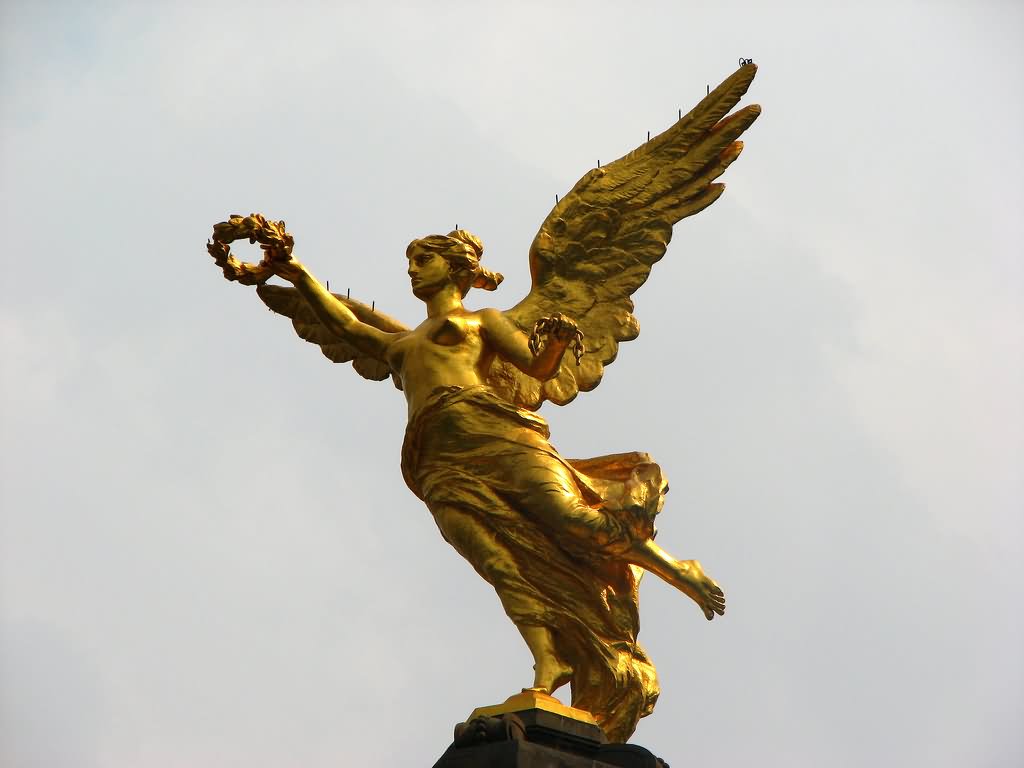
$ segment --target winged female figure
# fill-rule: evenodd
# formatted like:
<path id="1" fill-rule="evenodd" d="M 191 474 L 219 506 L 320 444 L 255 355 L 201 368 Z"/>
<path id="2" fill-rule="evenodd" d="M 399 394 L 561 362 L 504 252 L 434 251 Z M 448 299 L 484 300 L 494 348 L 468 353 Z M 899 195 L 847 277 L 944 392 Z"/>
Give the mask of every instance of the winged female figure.
<path id="1" fill-rule="evenodd" d="M 709 620 L 725 613 L 724 593 L 695 560 L 678 560 L 655 543 L 655 516 L 661 511 L 668 485 L 659 467 L 646 453 L 626 453 L 581 460 L 564 459 L 550 443 L 547 423 L 535 412 L 545 400 L 561 405 L 598 385 L 620 342 L 636 338 L 639 330 L 630 298 L 664 254 L 675 223 L 712 205 L 725 188 L 714 181 L 741 153 L 739 137 L 761 113 L 755 104 L 728 115 L 752 82 L 757 67 L 746 63 L 669 129 L 613 163 L 588 171 L 546 217 L 529 251 L 532 291 L 510 310 L 466 310 L 462 300 L 471 288 L 494 290 L 503 278 L 480 265 L 484 247 L 476 236 L 462 229 L 414 240 L 406 250 L 412 293 L 426 305 L 426 319 L 412 329 L 364 304 L 329 292 L 291 253 L 291 240 L 282 225 L 254 235 L 266 252 L 261 265 L 241 265 L 231 257 L 225 242 L 256 220 L 238 217 L 217 226 L 209 249 L 230 279 L 257 284 L 258 295 L 273 311 L 290 317 L 300 337 L 319 346 L 333 362 L 351 362 L 362 376 L 376 380 L 392 379 L 408 400 L 408 424 L 402 451 L 402 471 L 409 488 L 427 505 L 442 535 L 492 587 L 535 658 L 532 690 L 548 694 L 571 682 L 572 706 L 591 712 L 610 739 L 626 741 L 640 718 L 652 712 L 659 691 L 654 667 L 638 642 L 638 584 L 643 571 L 650 571 L 691 598 Z M 270 274 L 285 279 L 294 287 L 264 284 Z"/>

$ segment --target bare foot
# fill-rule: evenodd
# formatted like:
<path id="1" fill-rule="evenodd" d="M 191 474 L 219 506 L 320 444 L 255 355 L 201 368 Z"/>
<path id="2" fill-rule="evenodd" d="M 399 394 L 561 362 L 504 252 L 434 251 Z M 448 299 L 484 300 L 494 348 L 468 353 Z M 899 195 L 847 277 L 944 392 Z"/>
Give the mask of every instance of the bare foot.
<path id="1" fill-rule="evenodd" d="M 534 665 L 535 674 L 533 686 L 528 690 L 532 690 L 552 695 L 557 689 L 571 681 L 573 668 L 550 656 L 542 662 Z"/>
<path id="2" fill-rule="evenodd" d="M 725 608 L 725 597 L 722 590 L 715 581 L 705 574 L 699 561 L 691 560 L 687 561 L 678 561 L 677 571 L 681 581 L 680 588 L 697 603 L 708 620 L 712 620 L 716 614 L 724 616 Z"/>
<path id="3" fill-rule="evenodd" d="M 560 659 L 555 649 L 554 636 L 549 628 L 533 625 L 517 626 L 534 657 L 534 682 L 532 687 L 524 690 L 533 690 L 551 695 L 556 689 L 571 681 L 573 668 Z"/>
<path id="4" fill-rule="evenodd" d="M 724 615 L 725 607 L 724 593 L 718 585 L 704 573 L 702 566 L 697 560 L 678 561 L 649 539 L 638 543 L 629 554 L 629 561 L 652 572 L 686 594 L 698 604 L 708 620 L 713 619 L 715 614 Z"/>

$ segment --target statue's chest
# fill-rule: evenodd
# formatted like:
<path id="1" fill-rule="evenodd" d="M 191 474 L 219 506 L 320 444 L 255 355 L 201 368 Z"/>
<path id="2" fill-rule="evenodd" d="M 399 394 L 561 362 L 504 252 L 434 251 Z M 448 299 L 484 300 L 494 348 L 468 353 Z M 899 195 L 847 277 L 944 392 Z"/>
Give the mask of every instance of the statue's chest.
<path id="1" fill-rule="evenodd" d="M 478 354 L 482 342 L 480 334 L 479 324 L 467 319 L 455 317 L 441 319 L 425 323 L 393 345 L 389 357 L 392 367 L 402 367 L 406 363 L 427 358 L 447 357 Z"/>
<path id="2" fill-rule="evenodd" d="M 432 343 L 444 347 L 454 347 L 471 342 L 471 337 L 478 334 L 479 329 L 469 320 L 465 318 L 448 317 L 425 329 L 424 337 Z"/>

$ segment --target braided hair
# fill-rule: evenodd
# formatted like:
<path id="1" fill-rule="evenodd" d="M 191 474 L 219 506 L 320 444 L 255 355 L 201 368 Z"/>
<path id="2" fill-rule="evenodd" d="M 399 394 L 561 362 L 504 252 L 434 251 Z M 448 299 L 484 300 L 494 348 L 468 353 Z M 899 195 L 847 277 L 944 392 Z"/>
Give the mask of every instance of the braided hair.
<path id="1" fill-rule="evenodd" d="M 412 241 L 407 248 L 406 255 L 410 255 L 412 248 L 417 246 L 442 256 L 448 263 L 450 269 L 464 296 L 471 287 L 492 291 L 503 281 L 503 275 L 486 269 L 479 264 L 483 254 L 483 244 L 479 238 L 467 230 L 458 229 L 450 232 L 446 235 L 431 235 Z"/>

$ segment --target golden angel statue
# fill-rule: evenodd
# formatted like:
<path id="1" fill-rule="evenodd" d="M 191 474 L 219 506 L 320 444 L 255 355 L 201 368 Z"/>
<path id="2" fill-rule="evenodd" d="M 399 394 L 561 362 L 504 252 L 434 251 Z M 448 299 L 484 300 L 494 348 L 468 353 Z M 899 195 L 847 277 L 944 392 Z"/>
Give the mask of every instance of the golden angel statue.
<path id="1" fill-rule="evenodd" d="M 675 223 L 710 206 L 725 189 L 715 181 L 743 149 L 738 138 L 761 113 L 755 104 L 728 115 L 752 82 L 757 67 L 747 62 L 670 128 L 615 162 L 588 171 L 548 214 L 530 248 L 531 292 L 510 310 L 466 310 L 462 300 L 471 288 L 494 290 L 503 278 L 481 267 L 482 243 L 465 229 L 414 240 L 406 251 L 412 293 L 426 304 L 426 319 L 413 329 L 359 302 L 329 292 L 291 253 L 293 243 L 282 222 L 269 222 L 257 213 L 218 224 L 208 248 L 228 278 L 257 286 L 258 295 L 273 311 L 290 317 L 300 338 L 318 345 L 331 361 L 349 363 L 368 380 L 391 379 L 406 397 L 409 412 L 400 465 L 409 488 L 424 501 L 446 541 L 495 589 L 504 609 L 522 635 L 535 660 L 532 689 L 548 695 L 570 682 L 573 707 L 590 712 L 610 739 L 626 741 L 641 717 L 651 712 L 659 692 L 654 667 L 638 642 L 638 585 L 643 571 L 650 571 L 691 598 L 709 620 L 725 611 L 724 593 L 695 560 L 678 560 L 655 543 L 655 522 L 668 487 L 659 466 L 645 453 L 627 453 L 580 460 L 566 459 L 550 444 L 547 422 L 534 412 L 547 400 L 562 406 L 599 385 L 605 365 L 615 361 L 618 344 L 638 337 L 631 297 L 665 253 Z M 228 242 L 243 236 L 260 242 L 265 257 L 259 265 L 243 264 L 230 255 Z M 295 287 L 265 284 L 275 274 Z"/>

